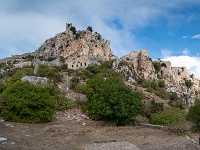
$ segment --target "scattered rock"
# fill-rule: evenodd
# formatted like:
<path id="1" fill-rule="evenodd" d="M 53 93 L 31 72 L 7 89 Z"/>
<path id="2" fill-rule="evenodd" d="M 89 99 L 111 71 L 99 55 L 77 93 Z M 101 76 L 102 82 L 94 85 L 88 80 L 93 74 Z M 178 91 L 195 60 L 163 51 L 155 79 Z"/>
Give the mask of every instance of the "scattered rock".
<path id="1" fill-rule="evenodd" d="M 7 141 L 7 138 L 0 137 L 0 141 Z"/>

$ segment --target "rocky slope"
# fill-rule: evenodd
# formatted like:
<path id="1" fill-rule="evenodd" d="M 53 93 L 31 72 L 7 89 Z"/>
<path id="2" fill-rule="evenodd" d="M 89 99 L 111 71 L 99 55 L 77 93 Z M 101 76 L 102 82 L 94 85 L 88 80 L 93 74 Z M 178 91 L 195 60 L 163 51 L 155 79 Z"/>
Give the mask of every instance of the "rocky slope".
<path id="1" fill-rule="evenodd" d="M 156 70 L 152 60 L 149 55 L 148 50 L 134 51 L 127 55 L 120 58 L 118 58 L 112 54 L 110 46 L 110 41 L 104 40 L 100 34 L 96 32 L 93 35 L 92 28 L 88 26 L 87 30 L 77 31 L 75 27 L 72 26 L 72 24 L 66 24 L 66 30 L 63 32 L 58 34 L 54 37 L 47 39 L 42 46 L 39 47 L 35 52 L 22 55 L 14 56 L 0 60 L 0 73 L 2 73 L 13 68 L 20 68 L 26 66 L 35 65 L 35 75 L 39 65 L 44 64 L 52 66 L 64 66 L 69 69 L 85 68 L 89 65 L 94 64 L 98 64 L 99 60 L 103 61 L 107 60 L 116 59 L 113 63 L 113 68 L 118 72 L 122 73 L 125 78 L 128 82 L 132 84 L 139 78 L 144 78 L 149 81 L 156 80 L 164 80 L 166 86 L 166 90 L 170 91 L 175 93 L 183 98 L 184 103 L 188 104 L 188 106 L 192 105 L 199 94 L 200 88 L 199 80 L 194 75 L 190 75 L 185 67 L 172 67 L 170 62 L 159 60 L 157 61 L 161 67 L 158 73 Z"/>

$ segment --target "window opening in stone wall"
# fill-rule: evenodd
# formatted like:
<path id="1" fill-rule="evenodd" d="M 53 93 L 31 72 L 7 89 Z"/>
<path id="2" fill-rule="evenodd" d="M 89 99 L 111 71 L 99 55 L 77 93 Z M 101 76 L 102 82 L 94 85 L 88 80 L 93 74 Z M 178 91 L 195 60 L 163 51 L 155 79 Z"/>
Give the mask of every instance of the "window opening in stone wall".
<path id="1" fill-rule="evenodd" d="M 78 67 L 78 64 L 75 66 Z"/>
<path id="2" fill-rule="evenodd" d="M 163 67 L 167 68 L 167 65 L 163 63 L 162 62 L 161 67 Z"/>
<path id="3" fill-rule="evenodd" d="M 82 67 L 82 62 L 81 65 Z"/>
<path id="4" fill-rule="evenodd" d="M 86 62 L 85 65 L 86 67 Z"/>
<path id="5" fill-rule="evenodd" d="M 73 64 L 72 67 L 73 69 Z"/>

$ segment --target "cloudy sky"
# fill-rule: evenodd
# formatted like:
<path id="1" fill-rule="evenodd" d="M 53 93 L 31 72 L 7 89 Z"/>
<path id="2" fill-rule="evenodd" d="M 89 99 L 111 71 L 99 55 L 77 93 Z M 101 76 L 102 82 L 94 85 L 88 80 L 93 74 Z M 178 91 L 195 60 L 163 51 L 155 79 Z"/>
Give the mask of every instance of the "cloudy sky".
<path id="1" fill-rule="evenodd" d="M 155 59 L 159 58 L 171 61 L 173 66 L 186 66 L 190 73 L 194 73 L 200 80 L 200 0 L 169 0 L 165 1 L 157 0 L 88 0 L 0 0 L 0 59 L 13 55 L 20 54 L 27 52 L 31 52 L 37 49 L 46 39 L 56 35 L 58 33 L 64 31 L 66 22 L 71 23 L 75 26 L 77 30 L 81 30 L 85 29 L 89 26 L 92 26 L 93 30 L 100 33 L 104 39 L 107 39 L 111 41 L 111 48 L 114 54 L 120 57 L 129 53 L 134 50 L 148 49 L 151 58 Z"/>

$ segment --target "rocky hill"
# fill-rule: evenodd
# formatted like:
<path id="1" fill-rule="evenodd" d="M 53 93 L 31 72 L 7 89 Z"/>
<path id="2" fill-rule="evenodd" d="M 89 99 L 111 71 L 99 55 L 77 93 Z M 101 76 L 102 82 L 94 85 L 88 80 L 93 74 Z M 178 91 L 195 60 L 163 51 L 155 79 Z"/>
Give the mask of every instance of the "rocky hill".
<path id="1" fill-rule="evenodd" d="M 55 66 L 67 65 L 69 69 L 86 68 L 88 65 L 97 63 L 99 59 L 100 60 L 104 60 L 102 61 L 108 60 L 114 57 L 111 51 L 110 46 L 110 41 L 106 40 L 106 41 L 102 38 L 100 34 L 96 32 L 92 35 L 92 28 L 90 27 L 89 26 L 87 30 L 79 31 L 77 32 L 75 27 L 72 26 L 72 24 L 66 24 L 66 31 L 63 32 L 58 34 L 54 37 L 47 40 L 44 43 L 38 50 L 35 56 L 35 66 L 40 65 L 38 64 L 43 64 Z"/>
<path id="2" fill-rule="evenodd" d="M 92 28 L 89 26 L 87 30 L 77 31 L 72 25 L 67 23 L 66 26 L 66 30 L 63 32 L 58 34 L 54 37 L 47 39 L 42 46 L 39 47 L 35 52 L 22 55 L 14 56 L 0 60 L 0 72 L 1 74 L 13 68 L 19 68 L 33 65 L 35 68 L 35 75 L 38 67 L 41 64 L 52 66 L 64 66 L 68 69 L 72 69 L 85 68 L 90 65 L 99 63 L 99 60 L 103 61 L 108 60 L 114 59 L 113 65 L 113 69 L 121 73 L 130 84 L 134 84 L 139 78 L 143 78 L 149 81 L 156 80 L 156 81 L 163 80 L 166 86 L 166 91 L 170 91 L 174 93 L 183 98 L 184 103 L 188 105 L 192 105 L 199 94 L 200 89 L 200 85 L 199 80 L 194 75 L 190 75 L 185 67 L 172 67 L 170 62 L 160 60 L 154 61 L 150 58 L 148 50 L 135 51 L 131 51 L 128 55 L 118 58 L 112 54 L 110 46 L 110 41 L 103 39 L 101 35 L 97 32 L 93 33 Z M 156 68 L 155 64 L 159 64 L 160 68 Z"/>

